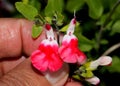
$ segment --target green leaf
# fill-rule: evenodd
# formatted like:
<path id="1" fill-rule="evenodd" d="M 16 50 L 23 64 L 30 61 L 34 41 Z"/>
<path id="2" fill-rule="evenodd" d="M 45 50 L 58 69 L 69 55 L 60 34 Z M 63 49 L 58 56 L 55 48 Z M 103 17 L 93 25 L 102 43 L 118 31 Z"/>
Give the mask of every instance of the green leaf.
<path id="1" fill-rule="evenodd" d="M 61 26 L 63 23 L 64 17 L 61 13 L 57 13 L 57 26 Z"/>
<path id="2" fill-rule="evenodd" d="M 94 41 L 90 40 L 81 34 L 77 34 L 77 36 L 79 40 L 80 43 L 92 44 L 91 45 L 94 43 L 92 42 Z"/>
<path id="3" fill-rule="evenodd" d="M 96 22 L 97 25 L 103 25 L 105 21 L 109 14 L 108 12 L 107 14 L 103 14 L 100 18 L 99 21 Z"/>
<path id="4" fill-rule="evenodd" d="M 114 35 L 116 33 L 120 33 L 120 20 L 119 20 L 115 22 L 112 27 L 111 35 Z"/>
<path id="5" fill-rule="evenodd" d="M 29 0 L 29 4 L 33 6 L 34 6 L 39 12 L 41 8 L 41 4 L 39 0 Z"/>
<path id="6" fill-rule="evenodd" d="M 108 67 L 107 68 L 109 72 L 114 73 L 120 73 L 120 58 L 116 56 L 115 56 L 111 59 L 114 59 L 112 61 L 112 65 Z"/>
<path id="7" fill-rule="evenodd" d="M 52 24 L 52 18 L 50 17 L 45 17 L 45 20 L 50 24 Z"/>
<path id="8" fill-rule="evenodd" d="M 108 0 L 110 1 L 106 0 L 101 0 L 102 3 L 106 11 L 106 9 L 109 10 L 107 9 L 112 9 L 114 4 L 119 0 Z"/>
<path id="9" fill-rule="evenodd" d="M 48 3 L 46 7 L 45 8 L 45 15 L 48 16 L 54 16 L 52 15 L 56 12 L 61 13 L 63 9 L 64 4 L 63 1 L 64 0 L 48 0 Z"/>
<path id="10" fill-rule="evenodd" d="M 100 43 L 104 45 L 108 44 L 109 43 L 108 40 L 104 39 L 102 39 Z"/>
<path id="11" fill-rule="evenodd" d="M 87 71 L 83 73 L 80 75 L 86 78 L 90 78 L 93 77 L 94 74 L 93 74 L 91 70 L 85 70 Z"/>
<path id="12" fill-rule="evenodd" d="M 111 17 L 111 20 L 112 18 L 115 22 L 115 20 L 119 20 L 120 18 L 120 4 L 115 10 Z"/>
<path id="13" fill-rule="evenodd" d="M 69 26 L 69 24 L 66 25 L 59 30 L 62 32 L 66 32 Z"/>
<path id="14" fill-rule="evenodd" d="M 25 4 L 28 4 L 29 0 L 23 0 L 21 1 Z"/>
<path id="15" fill-rule="evenodd" d="M 69 26 L 69 24 L 66 25 L 59 30 L 62 32 L 66 32 Z M 78 28 L 80 24 L 78 21 L 76 24 L 75 31 L 76 29 L 77 28 Z"/>
<path id="16" fill-rule="evenodd" d="M 82 80 L 81 79 L 79 75 L 73 75 L 72 77 L 78 80 Z"/>
<path id="17" fill-rule="evenodd" d="M 93 47 L 92 45 L 88 44 L 84 44 L 80 43 L 80 49 L 84 52 L 90 51 Z"/>
<path id="18" fill-rule="evenodd" d="M 91 40 L 90 40 L 86 37 L 81 34 L 80 31 L 79 31 L 74 34 L 77 36 L 79 44 L 80 49 L 84 52 L 91 51 L 89 50 L 93 49 L 93 44 L 95 43 Z M 77 28 L 76 27 L 76 29 L 77 29 Z M 79 27 L 79 29 L 80 29 L 80 28 Z"/>
<path id="19" fill-rule="evenodd" d="M 33 25 L 32 30 L 32 36 L 33 38 L 37 38 L 41 33 L 43 29 L 42 28 L 44 27 L 41 26 Z"/>
<path id="20" fill-rule="evenodd" d="M 85 1 L 83 0 L 68 0 L 67 3 L 66 8 L 69 12 L 74 13 L 72 12 L 80 10 L 83 5 L 84 5 Z"/>
<path id="21" fill-rule="evenodd" d="M 22 3 L 23 2 L 16 2 L 15 5 L 17 10 L 26 18 L 30 20 L 34 20 L 34 18 L 37 14 L 38 16 L 38 12 L 36 8 L 31 5 Z"/>
<path id="22" fill-rule="evenodd" d="M 86 2 L 89 8 L 89 16 L 94 19 L 97 19 L 102 15 L 103 11 L 103 7 L 100 0 L 86 0 Z"/>

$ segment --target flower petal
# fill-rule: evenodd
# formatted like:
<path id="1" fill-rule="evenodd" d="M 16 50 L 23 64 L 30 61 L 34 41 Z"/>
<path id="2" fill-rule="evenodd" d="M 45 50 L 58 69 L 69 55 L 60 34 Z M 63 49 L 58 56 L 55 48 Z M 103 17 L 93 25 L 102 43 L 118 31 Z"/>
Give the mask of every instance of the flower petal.
<path id="1" fill-rule="evenodd" d="M 52 61 L 50 61 L 48 67 L 51 71 L 55 71 L 59 70 L 62 66 L 63 62 L 60 58 L 56 52 L 55 54 L 51 55 Z"/>
<path id="2" fill-rule="evenodd" d="M 98 77 L 94 76 L 95 77 L 85 79 L 86 81 L 94 85 L 98 85 L 100 83 L 100 79 Z"/>
<path id="3" fill-rule="evenodd" d="M 100 64 L 98 65 L 105 66 L 103 65 L 108 65 L 112 63 L 112 58 L 109 56 L 102 56 L 99 58 Z"/>
<path id="4" fill-rule="evenodd" d="M 63 46 L 60 48 L 60 52 L 61 58 L 62 58 L 64 62 L 70 63 L 74 63 L 78 61 L 77 60 L 74 55 L 73 53 L 72 55 L 72 51 L 71 48 Z"/>
<path id="5" fill-rule="evenodd" d="M 76 24 L 76 19 L 74 17 L 70 22 L 67 32 L 67 36 L 69 34 L 73 34 L 74 33 L 74 29 Z"/>
<path id="6" fill-rule="evenodd" d="M 80 50 L 79 50 L 78 46 L 78 42 L 77 38 L 73 35 L 72 36 L 66 35 L 65 35 L 64 39 L 63 37 L 62 45 L 59 49 L 59 54 L 60 52 L 61 57 L 63 60 L 64 61 L 68 63 L 74 63 L 79 62 L 77 63 L 81 64 L 85 61 L 86 57 L 84 53 Z"/>
<path id="7" fill-rule="evenodd" d="M 49 62 L 45 61 L 45 54 L 40 51 L 41 50 L 36 50 L 36 51 L 32 53 L 31 58 L 32 63 L 35 68 L 41 71 L 45 71 L 47 69 L 48 63 Z M 41 64 L 42 64 L 42 65 L 41 66 Z"/>
<path id="8" fill-rule="evenodd" d="M 55 71 L 59 70 L 62 66 L 63 62 L 60 57 L 58 51 L 58 45 L 56 41 L 57 40 L 54 40 L 50 41 L 46 39 L 47 40 L 43 40 L 40 45 L 37 51 L 33 52 L 33 54 L 31 56 L 31 60 L 34 67 L 41 71 L 46 71 L 48 69 L 51 71 Z"/>

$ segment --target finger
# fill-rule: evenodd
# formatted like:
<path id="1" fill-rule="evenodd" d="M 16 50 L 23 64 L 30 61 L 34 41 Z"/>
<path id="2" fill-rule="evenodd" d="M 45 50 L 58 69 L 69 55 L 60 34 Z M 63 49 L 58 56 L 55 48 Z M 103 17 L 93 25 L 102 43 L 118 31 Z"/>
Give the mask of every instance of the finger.
<path id="1" fill-rule="evenodd" d="M 9 60 L 0 61 L 0 77 L 4 75 L 14 68 L 26 59 L 23 55 L 22 57 L 18 59 L 19 58 L 15 59 Z"/>
<path id="2" fill-rule="evenodd" d="M 21 38 L 20 40 L 21 37 L 19 23 L 15 21 L 18 21 L 15 19 L 11 20 L 13 19 L 0 19 L 0 58 L 5 57 L 11 56 L 9 57 L 20 55 L 21 48 L 22 44 L 21 43 Z"/>
<path id="3" fill-rule="evenodd" d="M 17 58 L 22 56 L 19 56 L 23 53 L 24 53 L 23 51 L 25 46 L 24 46 L 23 42 L 25 41 L 24 40 L 28 41 L 28 44 L 25 43 L 28 46 L 27 48 L 26 50 L 29 50 L 27 51 L 37 48 L 37 46 L 35 47 L 36 44 L 37 45 L 39 45 L 38 39 L 37 42 L 35 42 L 35 45 L 34 45 L 34 42 L 35 40 L 32 39 L 31 34 L 31 29 L 33 22 L 23 19 L 19 19 L 7 18 L 1 18 L 0 21 L 0 75 L 3 75 L 15 67 L 25 59 L 26 58 Z M 26 33 L 24 37 L 22 33 L 22 32 L 25 33 Z M 41 39 L 41 38 L 42 37 L 38 38 Z M 29 44 L 32 43 L 32 44 L 33 45 Z M 30 48 L 29 45 L 30 46 L 31 45 L 31 46 Z M 39 41 L 41 41 L 40 39 Z M 31 47 L 33 48 L 31 49 L 31 48 Z"/>
<path id="4" fill-rule="evenodd" d="M 32 51 L 34 51 L 38 46 L 40 42 L 45 36 L 45 34 L 40 36 L 38 39 L 34 40 L 31 36 L 31 30 L 33 23 L 33 22 L 23 19 L 13 19 L 8 18 L 4 19 L 0 19 L 0 40 L 1 38 L 0 43 L 0 58 L 11 57 L 17 57 L 21 55 L 21 53 L 26 53 L 24 54 L 30 55 Z"/>
<path id="5" fill-rule="evenodd" d="M 27 59 L 11 71 L 5 75 L 1 78 L 0 79 L 0 86 L 7 86 L 5 85 L 14 86 L 50 86 L 50 83 L 44 78 L 45 77 L 41 75 L 40 72 L 38 72 L 32 68 L 31 64 L 29 59 Z"/>

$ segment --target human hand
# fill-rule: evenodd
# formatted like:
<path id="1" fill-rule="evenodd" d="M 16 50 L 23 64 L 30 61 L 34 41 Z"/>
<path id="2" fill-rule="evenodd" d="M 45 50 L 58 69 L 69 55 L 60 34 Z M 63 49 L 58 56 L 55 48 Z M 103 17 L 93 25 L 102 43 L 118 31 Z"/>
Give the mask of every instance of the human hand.
<path id="1" fill-rule="evenodd" d="M 4 86 L 5 85 L 14 86 L 18 85 L 25 86 L 50 86 L 51 84 L 55 86 L 64 86 L 62 85 L 69 86 L 81 86 L 80 83 L 76 82 L 66 82 L 68 78 L 69 69 L 67 65 L 65 66 L 59 71 L 52 74 L 51 75 L 50 77 L 46 79 L 46 78 L 32 67 L 31 64 L 29 57 L 33 51 L 37 49 L 39 44 L 40 44 L 41 40 L 43 40 L 45 37 L 45 32 L 43 31 L 39 38 L 35 40 L 32 39 L 31 34 L 31 28 L 33 24 L 33 22 L 23 19 L 1 18 L 0 21 L 0 85 Z M 62 74 L 59 72 L 62 71 Z"/>

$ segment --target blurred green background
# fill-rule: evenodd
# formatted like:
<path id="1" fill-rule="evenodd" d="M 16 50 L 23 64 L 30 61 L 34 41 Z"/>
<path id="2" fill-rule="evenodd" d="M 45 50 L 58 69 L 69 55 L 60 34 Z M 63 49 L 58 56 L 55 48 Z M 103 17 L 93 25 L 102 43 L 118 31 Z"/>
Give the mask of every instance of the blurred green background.
<path id="1" fill-rule="evenodd" d="M 119 86 L 120 84 L 120 38 L 120 0 L 47 0 L 22 0 L 24 2 L 31 5 L 35 7 L 42 16 L 50 17 L 54 14 L 53 11 L 57 11 L 65 18 L 60 18 L 59 21 L 62 21 L 63 24 L 59 26 L 60 30 L 64 32 L 64 31 L 63 27 L 68 24 L 69 24 L 69 22 L 74 16 L 74 10 L 77 20 L 79 23 L 76 27 L 75 31 L 75 35 L 78 37 L 79 41 L 79 46 L 82 51 L 88 56 L 88 59 L 96 59 L 102 55 L 108 55 L 112 57 L 113 58 L 113 62 L 111 66 L 107 67 L 99 67 L 98 70 L 94 71 L 96 76 L 98 76 L 99 77 L 101 81 L 100 86 Z M 21 0 L 0 0 L 0 18 L 24 18 L 24 16 L 16 10 L 15 3 L 16 2 L 21 1 Z M 32 13 L 32 10 L 26 10 L 27 13 Z M 87 85 L 89 86 L 89 84 L 85 84 Z"/>

